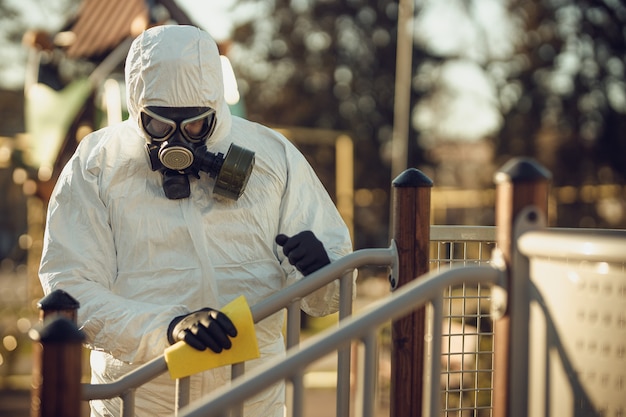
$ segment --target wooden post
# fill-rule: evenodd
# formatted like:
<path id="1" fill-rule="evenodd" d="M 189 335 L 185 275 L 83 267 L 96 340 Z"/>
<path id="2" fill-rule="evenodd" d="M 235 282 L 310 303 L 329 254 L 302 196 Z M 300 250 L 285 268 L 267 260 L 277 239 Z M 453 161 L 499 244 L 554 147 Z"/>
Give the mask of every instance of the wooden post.
<path id="1" fill-rule="evenodd" d="M 507 299 L 506 310 L 498 312 L 503 316 L 494 322 L 494 340 L 493 417 L 507 417 L 515 413 L 511 408 L 511 363 L 517 359 L 510 354 L 514 347 L 510 344 L 512 327 L 510 312 L 512 304 L 517 299 L 515 292 L 516 285 L 512 281 L 511 276 L 512 266 L 512 256 L 516 243 L 514 237 L 514 223 L 519 214 L 524 208 L 532 205 L 547 215 L 548 199 L 548 187 L 551 174 L 534 160 L 529 158 L 514 158 L 504 165 L 496 174 L 494 179 L 496 186 L 496 239 L 508 272 Z"/>
<path id="2" fill-rule="evenodd" d="M 405 171 L 393 181 L 392 209 L 393 213 L 392 224 L 393 238 L 397 247 L 399 260 L 397 282 L 392 278 L 391 285 L 394 290 L 429 272 L 430 219 L 430 201 L 433 182 L 419 170 L 411 168 Z M 423 392 L 425 316 L 425 308 L 421 308 L 406 316 L 392 322 L 392 343 L 390 400 L 390 415 L 396 417 L 417 417 L 422 414 Z"/>
<path id="3" fill-rule="evenodd" d="M 41 299 L 37 305 L 40 311 L 40 321 L 42 322 L 47 318 L 53 315 L 59 314 L 69 319 L 75 323 L 77 323 L 77 311 L 80 306 L 79 302 L 66 292 L 62 290 L 57 289 Z"/>
<path id="4" fill-rule="evenodd" d="M 78 329 L 75 323 L 66 317 L 59 315 L 51 317 L 44 322 L 44 326 L 39 330 L 35 330 L 30 334 L 34 342 L 33 349 L 34 358 L 32 380 L 31 417 L 80 417 L 81 407 L 81 352 L 84 336 Z"/>

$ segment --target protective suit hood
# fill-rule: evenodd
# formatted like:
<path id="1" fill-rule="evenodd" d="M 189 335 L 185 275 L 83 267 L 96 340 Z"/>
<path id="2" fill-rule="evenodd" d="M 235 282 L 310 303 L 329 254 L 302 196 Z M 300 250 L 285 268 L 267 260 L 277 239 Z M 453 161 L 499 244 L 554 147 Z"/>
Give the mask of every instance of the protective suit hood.
<path id="1" fill-rule="evenodd" d="M 210 107 L 216 110 L 217 121 L 215 130 L 208 142 L 214 142 L 228 134 L 231 126 L 231 114 L 224 97 L 224 89 L 221 63 L 216 43 L 209 34 L 193 26 L 167 25 L 150 28 L 145 31 L 133 41 L 126 60 L 125 72 L 129 118 L 134 121 L 138 130 L 144 135 L 140 125 L 140 110 L 148 106 L 189 107 Z"/>

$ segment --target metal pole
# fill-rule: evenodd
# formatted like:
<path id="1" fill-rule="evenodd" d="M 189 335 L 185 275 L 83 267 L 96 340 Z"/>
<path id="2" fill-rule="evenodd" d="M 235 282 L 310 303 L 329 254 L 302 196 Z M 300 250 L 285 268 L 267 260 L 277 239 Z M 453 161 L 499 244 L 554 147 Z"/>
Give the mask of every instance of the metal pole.
<path id="1" fill-rule="evenodd" d="M 428 377 L 430 378 L 424 382 L 429 385 L 429 396 L 425 399 L 424 416 L 436 417 L 440 415 L 440 393 L 441 361 L 442 339 L 442 329 L 441 325 L 443 318 L 443 293 L 433 298 L 431 305 L 432 317 L 430 324 L 430 353 L 427 364 L 429 368 Z"/>
<path id="2" fill-rule="evenodd" d="M 300 301 L 296 300 L 289 304 L 287 308 L 287 335 L 286 346 L 288 350 L 299 345 L 301 321 L 301 310 Z M 292 417 L 302 417 L 303 413 L 304 389 L 304 381 L 303 383 L 304 373 L 300 368 L 291 378 L 292 394 L 292 402 L 291 407 Z"/>
<path id="3" fill-rule="evenodd" d="M 351 355 L 351 347 L 347 346 L 338 350 L 337 355 L 337 381 L 336 416 L 350 416 L 350 389 Z M 347 318 L 352 314 L 353 274 L 351 271 L 342 276 L 340 280 L 340 296 L 339 319 L 341 321 Z"/>
<path id="4" fill-rule="evenodd" d="M 189 405 L 190 401 L 190 393 L 191 377 L 185 377 L 176 379 L 175 409 L 175 416 L 178 416 L 180 410 Z"/>
<path id="5" fill-rule="evenodd" d="M 133 417 L 135 414 L 135 389 L 129 389 L 121 394 L 120 397 L 122 407 L 121 408 L 121 417 Z"/>
<path id="6" fill-rule="evenodd" d="M 236 363 L 231 365 L 231 380 L 235 380 L 236 378 L 243 377 L 245 373 L 245 362 Z M 230 417 L 242 417 L 244 412 L 244 404 L 243 402 L 232 408 L 231 412 Z"/>
<path id="7" fill-rule="evenodd" d="M 433 182 L 419 170 L 412 168 L 404 172 L 393 181 L 393 214 L 392 231 L 398 254 L 398 275 L 391 278 L 391 285 L 393 290 L 409 283 L 429 271 L 430 217 L 430 199 Z M 397 417 L 414 417 L 421 416 L 423 401 L 423 385 L 425 342 L 426 309 L 422 307 L 392 322 L 392 341 L 390 401 L 390 415 Z"/>
<path id="8" fill-rule="evenodd" d="M 410 118 L 412 63 L 413 39 L 413 26 L 414 0 L 400 0 L 398 14 L 397 44 L 396 59 L 396 70 L 394 112 L 392 143 L 392 179 L 401 174 L 407 167 L 408 142 Z"/>

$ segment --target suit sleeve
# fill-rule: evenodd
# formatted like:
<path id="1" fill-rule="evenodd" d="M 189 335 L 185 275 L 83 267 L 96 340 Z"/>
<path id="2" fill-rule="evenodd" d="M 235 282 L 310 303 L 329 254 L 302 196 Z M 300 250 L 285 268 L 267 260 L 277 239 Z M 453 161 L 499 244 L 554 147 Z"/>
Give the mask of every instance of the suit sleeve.
<path id="1" fill-rule="evenodd" d="M 324 245 L 331 262 L 351 253 L 352 245 L 348 229 L 336 208 L 327 191 L 303 155 L 292 145 L 287 145 L 286 152 L 287 180 L 281 208 L 280 231 L 290 236 L 305 230 L 311 230 Z M 336 280 L 326 286 L 303 298 L 301 307 L 307 313 L 314 316 L 328 315 L 337 311 L 339 304 L 339 281 Z M 302 274 L 293 267 L 279 250 L 279 259 L 288 276 L 288 283 L 292 283 L 303 278 Z"/>
<path id="2" fill-rule="evenodd" d="M 107 209 L 100 196 L 100 164 L 97 156 L 90 155 L 87 137 L 79 146 L 76 153 L 64 169 L 56 185 L 48 207 L 39 277 L 45 293 L 49 293 L 56 289 L 62 289 L 79 301 L 78 324 L 86 337 L 86 343 L 90 348 L 105 351 L 125 362 L 143 362 L 160 355 L 167 346 L 166 328 L 172 318 L 188 311 L 183 305 L 160 305 L 130 300 L 110 291 L 117 276 L 116 250 Z"/>

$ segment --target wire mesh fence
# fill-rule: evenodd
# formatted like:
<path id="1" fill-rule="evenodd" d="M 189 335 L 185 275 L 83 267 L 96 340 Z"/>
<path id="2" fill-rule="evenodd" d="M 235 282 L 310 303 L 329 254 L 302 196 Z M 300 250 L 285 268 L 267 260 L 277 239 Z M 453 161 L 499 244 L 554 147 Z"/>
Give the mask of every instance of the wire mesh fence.
<path id="1" fill-rule="evenodd" d="M 443 294 L 441 376 L 440 382 L 442 415 L 464 417 L 490 417 L 492 413 L 493 365 L 493 329 L 490 313 L 491 292 L 487 286 L 471 286 L 465 285 L 446 288 Z M 430 263 L 431 270 L 440 271 L 454 267 L 489 264 L 495 246 L 495 228 L 484 226 L 431 226 Z"/>

